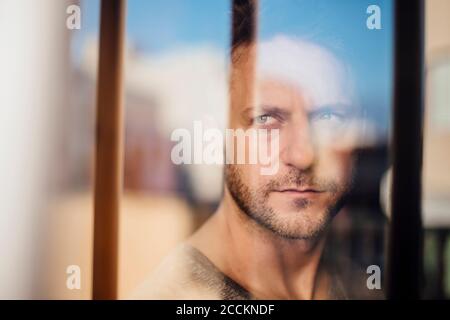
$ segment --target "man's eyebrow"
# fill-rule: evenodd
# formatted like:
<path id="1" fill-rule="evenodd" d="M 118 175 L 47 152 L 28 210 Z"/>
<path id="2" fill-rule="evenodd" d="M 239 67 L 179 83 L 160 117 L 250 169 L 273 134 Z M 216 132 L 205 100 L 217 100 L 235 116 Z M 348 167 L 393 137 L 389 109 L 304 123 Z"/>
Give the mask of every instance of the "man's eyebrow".
<path id="1" fill-rule="evenodd" d="M 260 114 L 260 113 L 264 114 L 273 115 L 277 115 L 283 117 L 288 117 L 290 114 L 290 112 L 279 107 L 270 105 L 260 105 L 262 106 L 254 107 L 249 107 L 242 111 L 241 115 L 244 117 L 249 118 L 253 118 L 253 117 L 256 113 Z"/>
<path id="2" fill-rule="evenodd" d="M 345 104 L 342 103 L 338 104 L 329 104 L 316 106 L 310 109 L 308 113 L 313 113 L 323 111 L 339 111 L 344 113 L 347 115 L 353 115 L 358 111 L 357 107 L 351 104 Z"/>

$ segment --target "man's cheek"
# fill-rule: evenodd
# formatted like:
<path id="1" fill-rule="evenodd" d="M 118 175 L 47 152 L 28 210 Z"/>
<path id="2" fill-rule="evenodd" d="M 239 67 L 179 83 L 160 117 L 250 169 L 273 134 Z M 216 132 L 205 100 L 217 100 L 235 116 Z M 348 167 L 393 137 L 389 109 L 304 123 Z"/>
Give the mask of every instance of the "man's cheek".
<path id="1" fill-rule="evenodd" d="M 260 181 L 261 179 L 261 175 L 260 171 L 261 166 L 257 164 L 246 164 L 244 165 L 239 165 L 239 171 L 240 175 L 242 178 L 242 182 L 248 186 L 251 190 L 254 190 L 258 188 L 261 183 Z"/>
<path id="2" fill-rule="evenodd" d="M 325 150 L 327 151 L 322 151 L 318 158 L 317 165 L 317 177 L 322 179 L 329 180 L 336 180 L 340 182 L 344 182 L 350 177 L 352 170 L 353 162 L 352 157 L 350 152 L 336 152 L 333 150 Z"/>
<path id="3" fill-rule="evenodd" d="M 348 151 L 344 153 L 341 152 L 336 155 L 337 161 L 339 165 L 339 172 L 341 173 L 342 179 L 347 185 L 351 180 L 353 176 L 354 169 L 355 163 L 355 158 L 353 152 L 349 150 L 350 151 Z"/>

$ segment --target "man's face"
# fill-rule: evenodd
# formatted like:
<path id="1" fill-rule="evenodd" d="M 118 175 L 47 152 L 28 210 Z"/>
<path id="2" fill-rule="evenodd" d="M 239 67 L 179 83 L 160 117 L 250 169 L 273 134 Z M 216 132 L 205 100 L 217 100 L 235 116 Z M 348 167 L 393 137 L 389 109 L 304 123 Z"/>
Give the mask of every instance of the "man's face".
<path id="1" fill-rule="evenodd" d="M 353 161 L 352 151 L 349 147 L 346 135 L 352 113 L 351 106 L 337 102 L 324 105 L 317 104 L 313 96 L 306 90 L 286 81 L 272 77 L 240 77 L 249 67 L 242 64 L 240 72 L 235 73 L 234 86 L 246 85 L 240 82 L 245 81 L 248 88 L 254 88 L 244 92 L 240 90 L 231 91 L 232 112 L 230 117 L 232 129 L 279 129 L 279 153 L 271 156 L 273 160 L 278 162 L 278 170 L 272 175 L 261 175 L 261 164 L 230 164 L 226 166 L 225 173 L 227 189 L 242 211 L 261 226 L 284 238 L 295 239 L 312 239 L 321 234 L 341 207 L 343 200 L 351 185 Z M 245 153 L 253 152 L 247 143 Z M 249 79 L 254 85 L 248 84 Z"/>

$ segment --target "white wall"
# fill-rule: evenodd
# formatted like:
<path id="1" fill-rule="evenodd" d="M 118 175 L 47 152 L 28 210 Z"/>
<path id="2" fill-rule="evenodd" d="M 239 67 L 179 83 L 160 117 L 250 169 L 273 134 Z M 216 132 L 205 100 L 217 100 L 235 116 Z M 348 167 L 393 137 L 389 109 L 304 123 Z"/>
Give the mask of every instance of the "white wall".
<path id="1" fill-rule="evenodd" d="M 41 237 L 45 234 L 46 212 L 46 205 L 50 195 L 50 188 L 52 184 L 52 163 L 55 159 L 58 118 L 58 112 L 64 101 L 69 64 L 68 32 L 65 25 L 67 0 L 0 0 L 0 153 L 0 299 L 14 299 L 39 297 L 36 286 L 39 275 L 39 268 L 43 251 Z"/>

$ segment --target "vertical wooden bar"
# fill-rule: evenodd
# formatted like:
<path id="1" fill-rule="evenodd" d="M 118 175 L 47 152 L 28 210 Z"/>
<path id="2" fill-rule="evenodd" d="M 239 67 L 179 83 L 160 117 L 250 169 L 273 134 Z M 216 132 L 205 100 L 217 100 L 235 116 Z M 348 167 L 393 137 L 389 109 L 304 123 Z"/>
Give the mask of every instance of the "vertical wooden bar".
<path id="1" fill-rule="evenodd" d="M 123 70 L 125 15 L 126 0 L 102 0 L 101 7 L 100 48 L 97 93 L 97 131 L 95 170 L 94 220 L 94 246 L 93 269 L 93 299 L 117 299 L 118 267 L 118 228 L 120 201 L 122 188 L 123 156 Z"/>
<path id="2" fill-rule="evenodd" d="M 393 135 L 391 149 L 393 172 L 391 202 L 392 209 L 389 236 L 387 275 L 387 297 L 391 299 L 416 299 L 420 298 L 422 270 L 422 238 L 421 205 L 422 145 L 423 110 L 424 34 L 424 9 L 423 0 L 395 0 L 395 75 L 393 122 Z"/>

